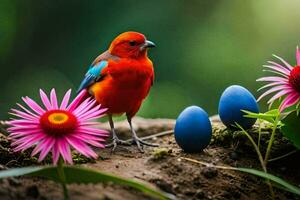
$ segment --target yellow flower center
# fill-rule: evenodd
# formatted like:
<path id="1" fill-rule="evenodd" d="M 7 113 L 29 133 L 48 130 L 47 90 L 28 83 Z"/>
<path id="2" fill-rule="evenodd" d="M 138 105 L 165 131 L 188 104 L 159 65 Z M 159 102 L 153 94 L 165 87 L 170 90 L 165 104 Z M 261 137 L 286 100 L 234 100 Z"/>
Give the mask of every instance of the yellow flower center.
<path id="1" fill-rule="evenodd" d="M 56 125 L 62 124 L 68 121 L 69 118 L 67 114 L 63 113 L 53 113 L 49 115 L 48 118 L 49 122 L 53 123 L 54 124 L 58 124 Z"/>

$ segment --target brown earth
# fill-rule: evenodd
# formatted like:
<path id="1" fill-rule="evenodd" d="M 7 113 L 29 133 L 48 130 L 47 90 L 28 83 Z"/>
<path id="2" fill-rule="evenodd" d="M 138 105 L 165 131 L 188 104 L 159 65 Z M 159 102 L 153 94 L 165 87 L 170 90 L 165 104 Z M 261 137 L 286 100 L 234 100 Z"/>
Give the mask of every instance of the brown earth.
<path id="1" fill-rule="evenodd" d="M 172 134 L 154 138 L 148 142 L 160 143 L 160 148 L 145 147 L 145 153 L 140 153 L 135 146 L 119 146 L 115 153 L 111 154 L 110 149 L 99 151 L 100 158 L 94 163 L 79 156 L 76 160 L 80 165 L 136 180 L 157 187 L 166 192 L 174 194 L 179 199 L 240 199 L 244 200 L 257 199 L 271 199 L 268 187 L 264 180 L 251 175 L 235 171 L 218 169 L 202 166 L 182 159 L 181 157 L 187 157 L 218 165 L 248 167 L 260 169 L 256 155 L 245 136 L 239 132 L 227 130 L 216 117 L 212 118 L 214 133 L 211 144 L 202 153 L 192 154 L 184 153 L 177 145 Z M 0 199 L 53 199 L 58 200 L 63 198 L 60 184 L 38 178 L 20 177 L 0 180 Z M 128 187 L 110 184 L 82 185 L 73 184 L 68 186 L 71 199 L 106 199 L 121 200 L 125 199 L 136 200 L 152 198 L 140 192 Z M 296 185 L 300 184 L 299 160 L 300 154 L 298 152 L 286 158 L 272 162 L 268 165 L 270 173 L 277 175 Z M 37 164 L 36 159 L 28 158 L 28 153 L 16 154 L 11 151 L 6 136 L 2 134 L 0 142 L 0 167 L 3 169 Z M 134 125 L 139 135 L 144 136 L 173 129 L 175 121 L 167 119 L 149 119 L 135 118 Z M 279 138 L 274 146 L 273 157 L 293 150 L 293 146 L 279 134 Z M 116 127 L 121 138 L 128 138 L 130 133 L 126 122 L 117 122 Z M 299 199 L 299 197 L 279 189 L 275 188 L 276 199 Z M 268 124 L 263 126 L 264 135 L 262 139 L 263 147 L 265 146 L 269 132 Z M 251 131 L 252 135 L 256 137 L 257 125 Z M 108 124 L 103 124 L 103 128 L 108 128 Z"/>

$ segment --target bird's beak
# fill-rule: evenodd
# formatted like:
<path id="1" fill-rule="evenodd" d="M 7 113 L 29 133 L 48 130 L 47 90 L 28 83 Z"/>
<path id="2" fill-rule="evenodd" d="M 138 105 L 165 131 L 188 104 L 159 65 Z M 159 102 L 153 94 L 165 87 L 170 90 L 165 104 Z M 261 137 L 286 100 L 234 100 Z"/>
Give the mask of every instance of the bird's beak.
<path id="1" fill-rule="evenodd" d="M 152 41 L 146 40 L 144 44 L 141 45 L 141 50 L 143 50 L 147 48 L 152 48 L 156 46 Z"/>

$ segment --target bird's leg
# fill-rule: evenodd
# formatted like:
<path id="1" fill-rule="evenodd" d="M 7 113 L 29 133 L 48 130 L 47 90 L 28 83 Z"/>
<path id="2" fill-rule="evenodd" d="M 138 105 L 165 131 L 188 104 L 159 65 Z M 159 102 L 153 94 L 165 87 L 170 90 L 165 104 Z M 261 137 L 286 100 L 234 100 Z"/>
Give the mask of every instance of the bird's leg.
<path id="1" fill-rule="evenodd" d="M 112 140 L 113 140 L 111 144 L 106 145 L 106 147 L 113 147 L 112 150 L 113 153 L 116 148 L 118 144 L 125 145 L 129 145 L 131 144 L 123 140 L 120 140 L 117 136 L 115 131 L 114 124 L 112 117 L 112 116 L 110 113 L 108 116 L 109 120 L 110 128 L 111 126 L 112 136 L 113 134 Z"/>
<path id="2" fill-rule="evenodd" d="M 140 151 L 140 152 L 144 152 L 143 149 L 143 145 L 154 147 L 158 147 L 159 146 L 158 144 L 154 144 L 148 143 L 140 139 L 137 135 L 134 129 L 133 128 L 132 124 L 131 117 L 130 118 L 127 114 L 127 120 L 130 126 L 130 127 L 132 134 L 132 139 L 133 141 L 131 142 L 135 143 Z"/>

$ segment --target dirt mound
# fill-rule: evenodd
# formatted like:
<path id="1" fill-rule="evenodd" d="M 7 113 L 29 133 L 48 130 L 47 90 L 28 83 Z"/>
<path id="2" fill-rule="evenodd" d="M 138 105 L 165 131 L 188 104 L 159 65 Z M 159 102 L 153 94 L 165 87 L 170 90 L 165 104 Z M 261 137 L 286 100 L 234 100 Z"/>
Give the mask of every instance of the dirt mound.
<path id="1" fill-rule="evenodd" d="M 186 154 L 178 147 L 172 133 L 152 138 L 151 142 L 160 143 L 160 148 L 145 147 L 145 153 L 141 155 L 135 146 L 125 147 L 119 146 L 113 155 L 108 148 L 98 152 L 101 157 L 95 162 L 85 159 L 79 155 L 75 155 L 77 163 L 87 167 L 134 179 L 157 187 L 167 192 L 175 194 L 180 199 L 270 199 L 268 187 L 263 180 L 251 175 L 234 171 L 222 170 L 198 165 L 181 159 L 181 157 L 187 157 L 219 165 L 224 165 L 250 167 L 260 169 L 256 156 L 247 140 L 241 133 L 228 130 L 219 122 L 217 117 L 212 118 L 214 134 L 211 145 L 201 153 L 193 154 Z M 37 178 L 22 177 L 0 180 L 0 199 L 63 199 L 61 187 L 53 182 Z M 70 199 L 112 199 L 116 200 L 127 199 L 151 199 L 151 198 L 131 188 L 109 184 L 85 185 L 69 185 Z M 293 161 L 300 156 L 298 152 L 289 157 L 270 163 L 269 168 L 271 173 L 279 175 L 295 185 L 300 185 L 299 164 Z M 6 137 L 2 134 L 0 144 L 1 168 L 21 166 L 37 164 L 36 159 L 28 158 L 29 153 L 17 154 L 11 151 Z M 149 119 L 135 118 L 134 125 L 140 137 L 172 129 L 176 121 L 167 119 Z M 274 154 L 284 154 L 294 148 L 288 141 L 279 136 Z M 127 123 L 122 121 L 115 124 L 121 138 L 129 138 L 130 134 Z M 276 199 L 298 199 L 294 195 L 275 188 Z M 257 128 L 255 126 L 251 132 L 255 135 Z M 268 134 L 268 127 L 264 126 L 264 132 Z M 103 124 L 103 128 L 108 128 L 108 124 Z M 51 163 L 50 159 L 45 161 Z"/>

